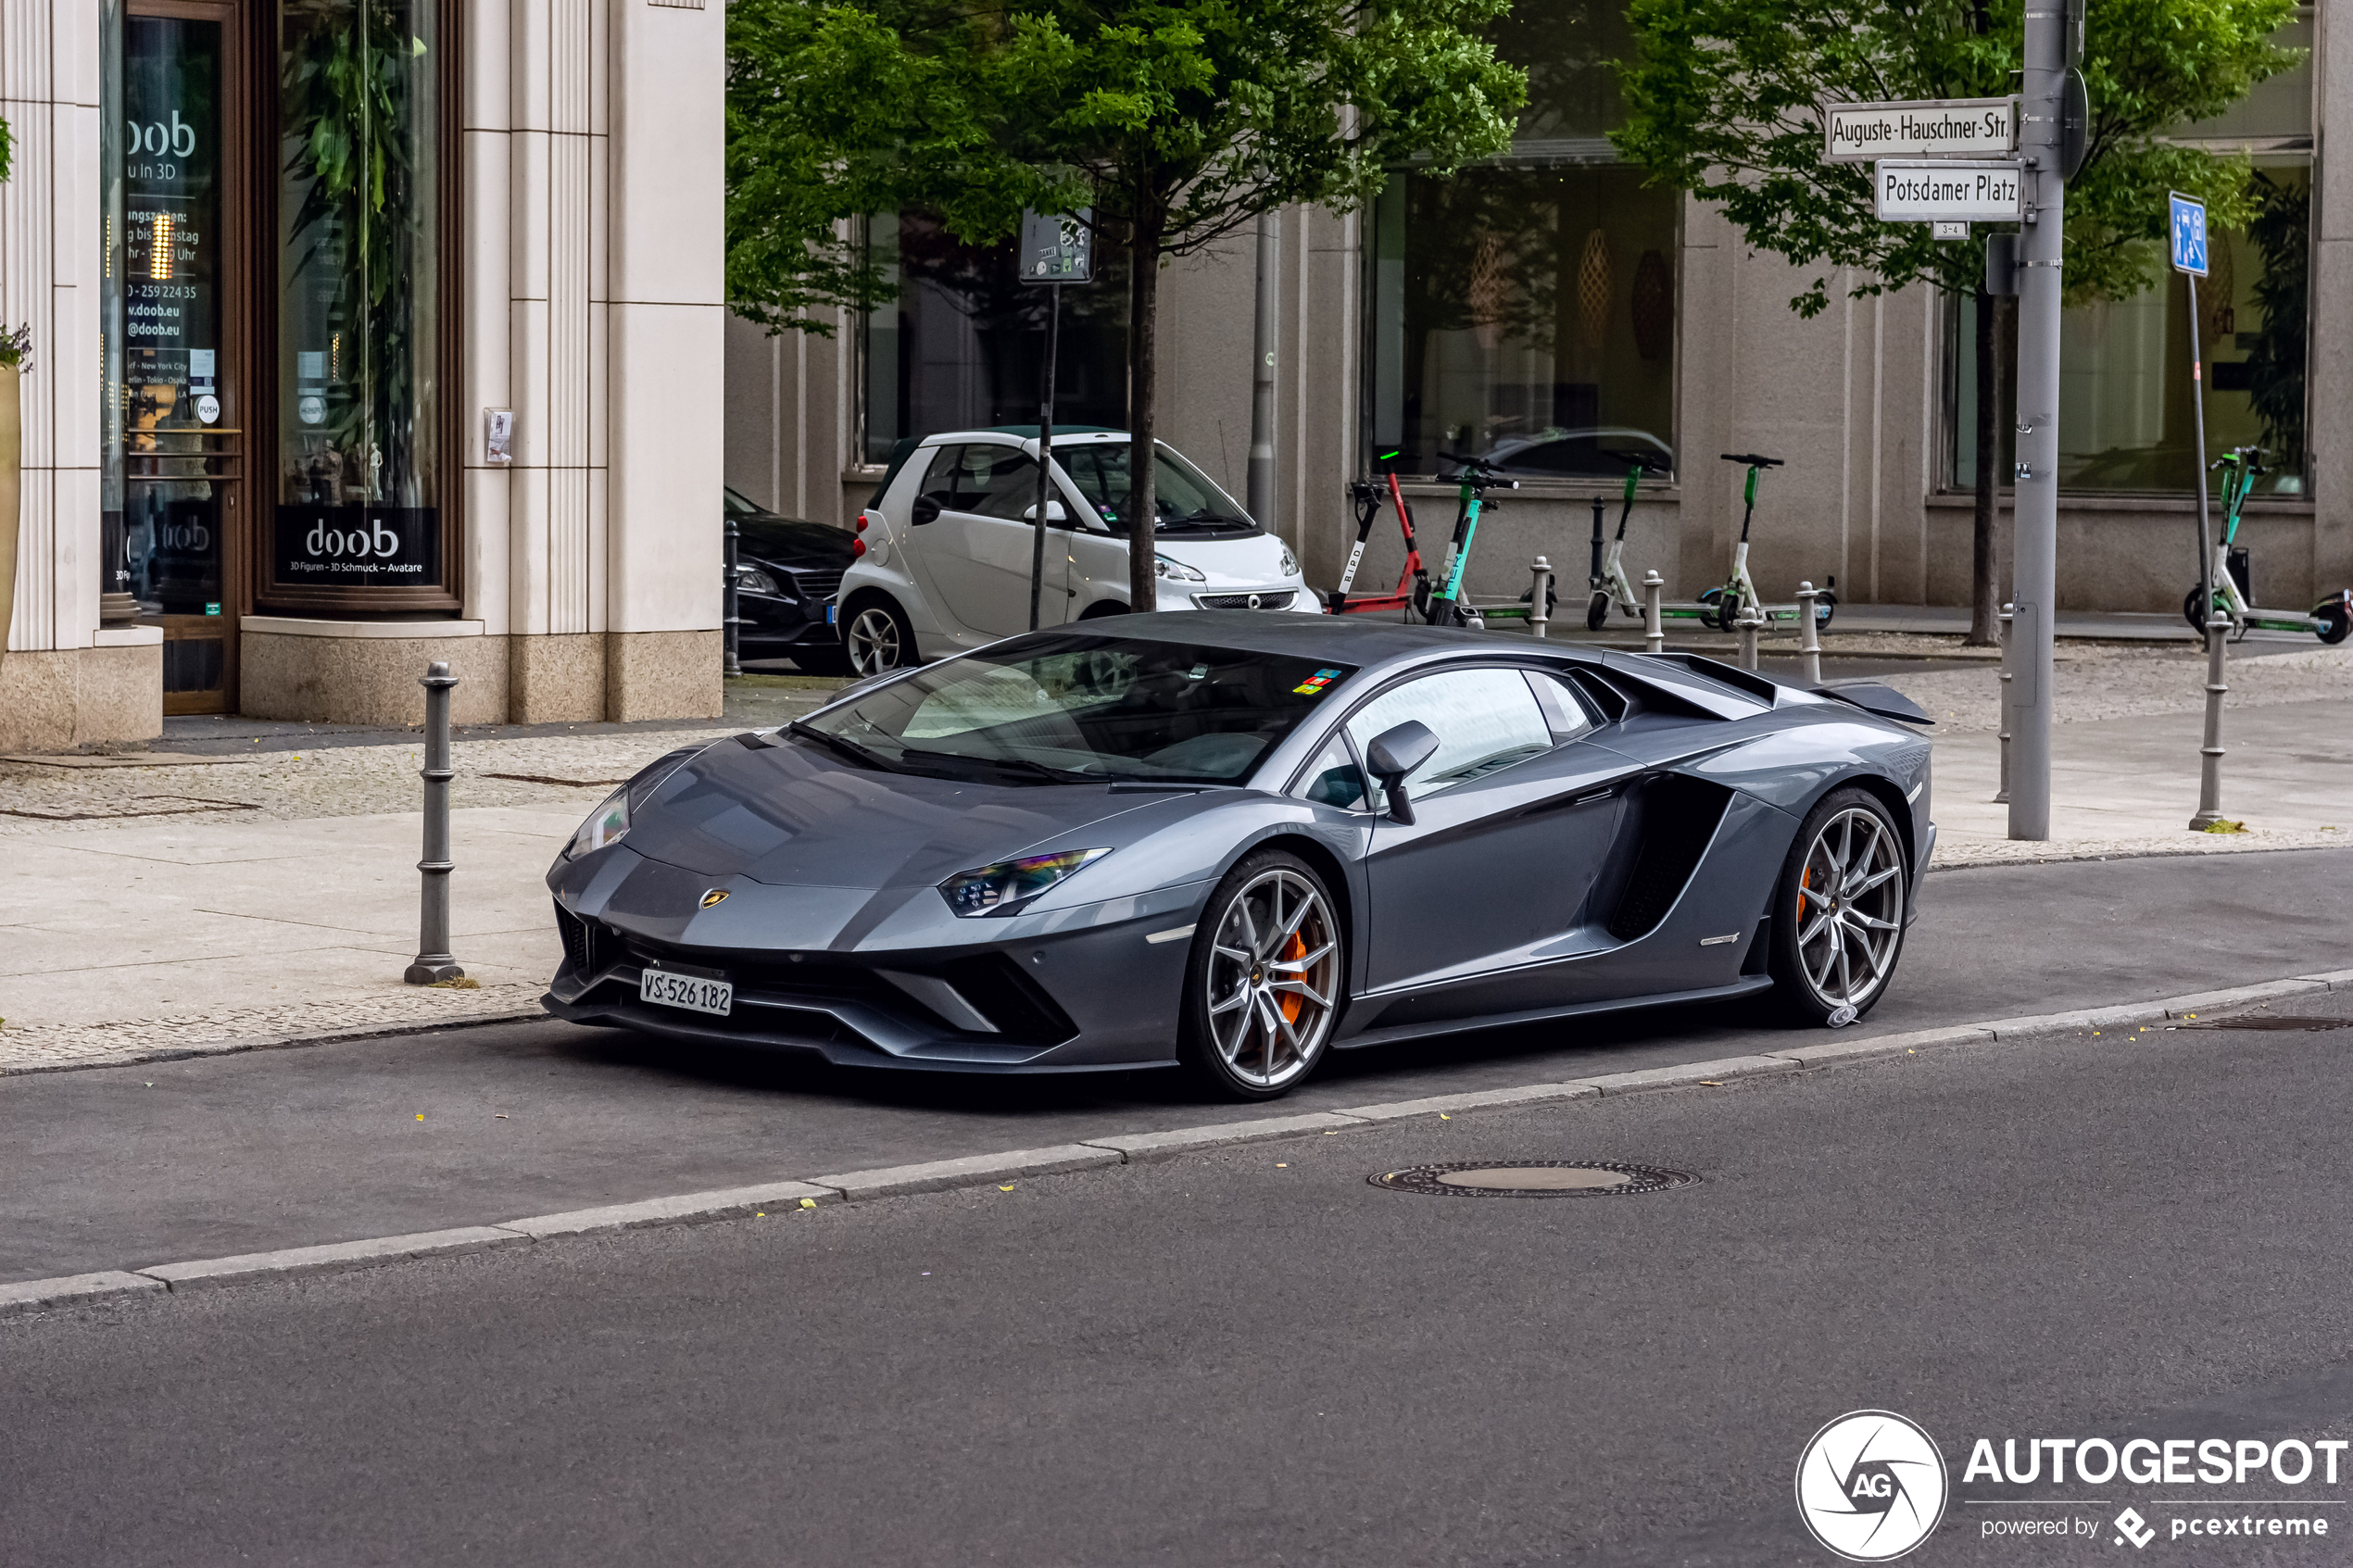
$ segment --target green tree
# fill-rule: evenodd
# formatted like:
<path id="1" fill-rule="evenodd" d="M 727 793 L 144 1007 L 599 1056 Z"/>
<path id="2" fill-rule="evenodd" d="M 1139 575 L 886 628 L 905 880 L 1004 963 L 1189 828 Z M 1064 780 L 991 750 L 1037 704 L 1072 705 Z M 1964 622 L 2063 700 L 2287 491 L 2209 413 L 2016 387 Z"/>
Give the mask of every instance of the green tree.
<path id="1" fill-rule="evenodd" d="M 1151 533 L 1157 383 L 1156 299 L 1162 265 L 1235 233 L 1265 211 L 1300 201 L 1352 212 L 1378 193 L 1390 168 L 1414 159 L 1442 172 L 1504 148 L 1527 87 L 1523 72 L 1498 61 L 1481 31 L 1509 0 L 1026 0 L 1014 9 L 985 9 L 931 0 L 738 0 L 730 12 L 729 294 L 737 311 L 772 326 L 823 331 L 817 309 L 872 303 L 883 286 L 854 248 L 854 220 L 906 205 L 931 207 L 961 240 L 988 244 L 1013 232 L 1022 209 L 1089 210 L 1098 239 L 1129 252 L 1130 604 L 1140 611 L 1155 604 Z"/>
<path id="2" fill-rule="evenodd" d="M 6 181 L 9 176 L 12 165 L 12 153 L 13 149 L 12 132 L 8 123 L 5 119 L 0 119 L 0 181 Z"/>
<path id="3" fill-rule="evenodd" d="M 1750 245 L 1804 268 L 1825 268 L 1790 304 L 1809 319 L 1828 306 L 1831 269 L 1853 268 L 1864 277 L 1848 291 L 1858 298 L 1916 283 L 1978 295 L 1977 527 L 1971 643 L 1992 642 L 1997 595 L 1994 474 L 2002 328 L 1982 288 L 1981 249 L 1932 242 L 1928 226 L 1877 221 L 1869 165 L 1822 163 L 1822 103 L 1995 96 L 2011 93 L 2020 60 L 2023 5 L 2006 0 L 1630 0 L 1638 49 L 1624 69 L 1629 122 L 1612 138 L 1626 157 L 1724 211 Z M 2168 190 L 2205 199 L 2214 227 L 2237 227 L 2255 214 L 2247 162 L 2164 142 L 2168 131 L 2212 116 L 2299 56 L 2270 42 L 2295 9 L 2293 0 L 2087 0 L 2083 71 L 2091 110 L 2086 161 L 2068 188 L 2063 275 L 2070 302 L 2131 297 L 2159 276 Z"/>

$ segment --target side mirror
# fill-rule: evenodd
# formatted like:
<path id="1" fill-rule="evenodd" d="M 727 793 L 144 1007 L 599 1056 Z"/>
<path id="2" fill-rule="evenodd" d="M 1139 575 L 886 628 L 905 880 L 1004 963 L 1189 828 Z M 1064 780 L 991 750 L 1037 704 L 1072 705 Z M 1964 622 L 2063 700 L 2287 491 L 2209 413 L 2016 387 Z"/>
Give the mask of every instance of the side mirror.
<path id="1" fill-rule="evenodd" d="M 1049 525 L 1066 522 L 1066 513 L 1061 500 L 1050 498 L 1047 504 L 1046 517 Z M 1024 521 L 1035 522 L 1038 508 L 1033 504 L 1023 512 Z"/>
<path id="2" fill-rule="evenodd" d="M 1440 747 L 1439 737 L 1419 721 L 1406 721 L 1378 735 L 1366 748 L 1367 766 L 1383 785 L 1389 801 L 1389 815 L 1401 824 L 1411 825 L 1416 821 L 1402 781 L 1430 759 Z"/>
<path id="3" fill-rule="evenodd" d="M 911 524 L 917 526 L 924 525 L 937 520 L 943 508 L 940 499 L 935 495 L 925 495 L 915 499 L 911 509 Z"/>

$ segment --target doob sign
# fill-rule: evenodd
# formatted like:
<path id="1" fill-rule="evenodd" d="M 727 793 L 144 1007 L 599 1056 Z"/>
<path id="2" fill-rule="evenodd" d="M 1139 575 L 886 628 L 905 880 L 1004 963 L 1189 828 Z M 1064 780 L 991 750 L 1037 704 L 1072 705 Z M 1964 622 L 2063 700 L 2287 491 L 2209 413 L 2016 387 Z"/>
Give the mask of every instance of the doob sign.
<path id="1" fill-rule="evenodd" d="M 280 506 L 276 522 L 276 580 L 285 585 L 370 586 L 437 586 L 441 580 L 438 509 L 366 506 Z"/>

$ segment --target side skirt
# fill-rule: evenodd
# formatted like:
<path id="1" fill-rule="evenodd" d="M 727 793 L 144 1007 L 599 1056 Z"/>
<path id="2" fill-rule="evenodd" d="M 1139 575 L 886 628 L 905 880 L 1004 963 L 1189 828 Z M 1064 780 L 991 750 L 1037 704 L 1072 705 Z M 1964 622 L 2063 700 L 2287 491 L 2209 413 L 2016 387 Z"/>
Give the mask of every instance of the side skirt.
<path id="1" fill-rule="evenodd" d="M 1333 1040 L 1330 1049 L 1341 1050 L 1406 1039 L 1420 1039 L 1552 1020 L 1590 1016 L 1687 1004 L 1734 999 L 1768 991 L 1774 984 L 1769 975 L 1755 975 L 1724 986 L 1598 1000 L 1535 1010 L 1373 1028 L 1349 1038 Z"/>

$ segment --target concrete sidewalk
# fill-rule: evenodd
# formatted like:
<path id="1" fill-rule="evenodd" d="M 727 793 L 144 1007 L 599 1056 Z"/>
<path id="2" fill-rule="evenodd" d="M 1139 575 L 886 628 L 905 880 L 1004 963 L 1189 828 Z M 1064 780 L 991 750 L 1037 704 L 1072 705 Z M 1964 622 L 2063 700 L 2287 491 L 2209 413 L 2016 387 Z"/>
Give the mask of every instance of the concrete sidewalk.
<path id="1" fill-rule="evenodd" d="M 418 744 L 351 744 L 323 733 L 296 751 L 283 735 L 217 738 L 214 752 L 251 745 L 233 760 L 90 768 L 0 761 L 0 1073 L 22 1072 L 533 1013 L 559 954 L 542 877 L 564 839 L 613 783 L 673 746 L 780 719 L 820 691 L 748 686 L 765 705 L 719 727 L 516 734 L 458 745 L 452 896 L 456 953 L 480 989 L 422 990 L 399 982 L 417 939 Z M 2053 841 L 2013 844 L 1994 796 L 1998 771 L 1996 673 L 1984 665 L 1886 676 L 1937 716 L 1934 811 L 1943 832 L 1935 865 L 2299 847 L 2353 840 L 2353 649 L 2293 649 L 2233 662 L 2224 806 L 2246 833 L 2194 835 L 2203 664 L 2186 646 L 2073 650 L 2057 667 L 2056 754 Z"/>

